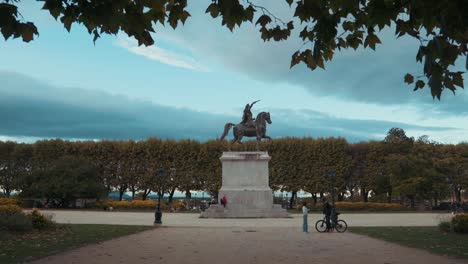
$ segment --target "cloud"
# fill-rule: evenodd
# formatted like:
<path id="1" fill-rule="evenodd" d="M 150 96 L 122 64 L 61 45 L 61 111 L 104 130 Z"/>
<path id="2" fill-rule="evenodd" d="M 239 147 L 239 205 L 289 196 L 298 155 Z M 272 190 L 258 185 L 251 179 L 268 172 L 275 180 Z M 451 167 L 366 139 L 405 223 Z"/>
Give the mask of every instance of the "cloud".
<path id="1" fill-rule="evenodd" d="M 149 137 L 169 138 L 174 139 L 190 138 L 200 140 L 213 139 L 219 137 L 226 122 L 238 122 L 238 116 L 212 114 L 190 110 L 159 105 L 147 101 L 130 99 L 124 96 L 120 96 L 98 91 L 55 87 L 23 75 L 9 72 L 0 72 L 0 119 L 3 123 L 0 127 L 0 139 L 17 139 L 22 142 L 26 139 L 49 138 L 80 139 L 145 139 Z M 446 132 L 455 129 L 448 127 L 420 126 L 401 123 L 375 120 L 364 120 L 337 118 L 321 112 L 306 110 L 270 109 L 273 123 L 268 129 L 268 134 L 274 137 L 297 136 L 297 137 L 308 136 L 320 137 L 339 136 L 344 137 L 351 141 L 365 140 L 383 135 L 393 126 L 428 132 Z"/>
<path id="2" fill-rule="evenodd" d="M 386 29 L 378 34 L 384 44 L 377 46 L 376 52 L 369 49 L 345 50 L 336 53 L 333 60 L 326 64 L 326 70 L 318 69 L 313 72 L 301 64 L 289 69 L 291 55 L 303 44 L 298 35 L 304 25 L 296 24 L 296 29 L 289 40 L 280 42 L 265 42 L 261 40 L 259 30 L 254 25 L 246 23 L 240 28 L 236 28 L 233 33 L 221 26 L 219 18 L 213 19 L 203 12 L 209 4 L 207 1 L 194 1 L 189 3 L 189 9 L 192 15 L 184 26 L 175 30 L 163 28 L 156 34 L 156 39 L 163 39 L 187 48 L 199 57 L 206 59 L 254 79 L 269 83 L 283 82 L 299 86 L 313 94 L 321 97 L 326 96 L 351 101 L 385 105 L 417 105 L 423 112 L 434 111 L 441 111 L 452 114 L 467 114 L 468 92 L 460 90 L 454 98 L 449 91 L 444 91 L 442 102 L 434 101 L 428 88 L 413 93 L 412 87 L 405 84 L 402 79 L 407 72 L 416 75 L 422 75 L 422 65 L 416 62 L 415 58 L 420 42 L 409 37 L 395 38 L 393 29 Z M 293 13 L 284 1 L 272 1 L 263 4 L 281 17 L 287 19 Z M 207 26 L 214 30 L 206 30 Z M 199 36 L 203 31 L 203 37 Z"/>
<path id="3" fill-rule="evenodd" d="M 155 45 L 149 46 L 148 47 L 142 46 L 138 46 L 137 41 L 132 38 L 126 37 L 118 37 L 115 43 L 116 45 L 126 49 L 131 52 L 138 55 L 143 56 L 149 59 L 163 63 L 172 66 L 191 70 L 205 72 L 209 70 L 197 62 L 194 58 L 181 54 L 168 50 L 162 48 Z"/>

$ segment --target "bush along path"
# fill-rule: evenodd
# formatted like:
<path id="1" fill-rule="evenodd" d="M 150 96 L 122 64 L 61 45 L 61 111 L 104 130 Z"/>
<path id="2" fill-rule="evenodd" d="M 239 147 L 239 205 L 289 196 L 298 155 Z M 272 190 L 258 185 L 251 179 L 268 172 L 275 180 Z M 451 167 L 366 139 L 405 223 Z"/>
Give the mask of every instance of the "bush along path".
<path id="1" fill-rule="evenodd" d="M 94 243 L 126 235 L 151 229 L 151 227 L 137 226 L 93 225 L 61 225 L 54 223 L 50 217 L 36 210 L 26 214 L 11 199 L 8 203 L 4 199 L 0 205 L 0 263 L 17 263 L 42 257 L 90 243 Z"/>

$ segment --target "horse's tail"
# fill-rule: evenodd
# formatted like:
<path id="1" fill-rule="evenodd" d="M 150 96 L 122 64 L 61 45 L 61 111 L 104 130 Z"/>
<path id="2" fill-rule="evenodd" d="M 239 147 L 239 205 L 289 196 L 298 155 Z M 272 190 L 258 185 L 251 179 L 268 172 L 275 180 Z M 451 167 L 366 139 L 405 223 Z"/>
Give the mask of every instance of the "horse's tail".
<path id="1" fill-rule="evenodd" d="M 224 140 L 224 139 L 227 135 L 229 131 L 231 128 L 232 127 L 236 125 L 232 123 L 226 123 L 224 127 L 224 131 L 221 137 L 220 138 L 221 141 Z"/>

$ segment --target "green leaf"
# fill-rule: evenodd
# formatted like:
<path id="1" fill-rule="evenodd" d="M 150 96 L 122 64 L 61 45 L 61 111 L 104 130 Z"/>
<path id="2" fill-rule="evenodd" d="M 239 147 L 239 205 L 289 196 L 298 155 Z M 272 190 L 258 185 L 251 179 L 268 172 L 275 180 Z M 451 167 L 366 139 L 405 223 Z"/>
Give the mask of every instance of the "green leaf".
<path id="1" fill-rule="evenodd" d="M 452 80 L 453 79 L 450 79 L 447 75 L 444 80 L 444 86 L 453 91 L 457 90 L 456 89 Z"/>
<path id="2" fill-rule="evenodd" d="M 421 89 L 425 86 L 425 82 L 421 80 L 418 80 L 415 85 L 415 87 L 413 91 L 415 91 L 419 89 Z"/>
<path id="3" fill-rule="evenodd" d="M 72 23 L 73 22 L 73 18 L 69 16 L 64 16 L 60 19 L 67 31 L 70 32 Z"/>
<path id="4" fill-rule="evenodd" d="M 404 78 L 405 83 L 410 84 L 412 84 L 414 82 L 414 78 L 413 75 L 409 74 L 406 74 Z"/>
<path id="5" fill-rule="evenodd" d="M 300 53 L 301 52 L 297 51 L 292 55 L 290 67 L 291 68 L 301 62 L 301 58 Z"/>
<path id="6" fill-rule="evenodd" d="M 269 17 L 270 16 L 263 14 L 265 15 L 260 16 L 256 23 L 256 25 L 259 24 L 263 27 L 264 27 L 273 20 Z"/>
<path id="7" fill-rule="evenodd" d="M 219 9 L 217 4 L 215 3 L 211 3 L 213 4 L 210 4 L 206 10 L 205 14 L 206 13 L 210 13 L 210 15 L 214 18 L 216 18 L 217 17 L 219 13 Z"/>
<path id="8" fill-rule="evenodd" d="M 468 55 L 467 53 L 466 60 L 466 66 L 465 66 L 468 71 Z"/>
<path id="9" fill-rule="evenodd" d="M 33 29 L 27 28 L 23 30 L 22 34 L 22 38 L 24 42 L 30 42 L 33 38 L 34 31 L 32 30 Z"/>
<path id="10" fill-rule="evenodd" d="M 457 72 L 453 74 L 453 84 L 458 86 L 462 88 L 464 88 L 464 86 L 462 72 Z"/>
<path id="11" fill-rule="evenodd" d="M 424 55 L 424 48 L 425 48 L 424 46 L 420 46 L 417 54 L 416 59 L 418 62 L 422 62 L 422 59 Z"/>
<path id="12" fill-rule="evenodd" d="M 254 15 L 254 14 L 256 10 L 252 7 L 254 6 L 250 5 L 245 9 L 245 15 L 248 21 L 252 22 Z"/>
<path id="13" fill-rule="evenodd" d="M 434 99 L 435 96 L 436 97 L 440 100 L 440 98 L 442 90 L 442 81 L 439 75 L 432 75 L 429 80 L 429 86 L 431 89 L 431 93 Z"/>

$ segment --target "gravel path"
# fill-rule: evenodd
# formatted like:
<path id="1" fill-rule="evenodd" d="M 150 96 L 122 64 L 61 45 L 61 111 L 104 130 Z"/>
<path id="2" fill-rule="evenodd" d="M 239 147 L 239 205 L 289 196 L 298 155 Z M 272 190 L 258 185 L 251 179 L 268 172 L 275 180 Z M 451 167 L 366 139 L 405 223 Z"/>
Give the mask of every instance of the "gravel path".
<path id="1" fill-rule="evenodd" d="M 382 241 L 350 233 L 340 233 L 321 234 L 314 232 L 307 234 L 301 232 L 299 228 L 281 227 L 277 228 L 267 227 L 252 228 L 240 227 L 209 227 L 176 228 L 160 227 L 149 231 L 109 241 L 96 245 L 91 245 L 39 260 L 32 263 L 66 263 L 75 264 L 84 263 L 88 264 L 97 263 L 169 263 L 173 264 L 208 263 L 252 263 L 265 263 L 269 264 L 282 263 L 319 263 L 374 264 L 387 264 L 468 263 L 458 259 L 452 259 L 431 254 L 421 250 L 408 248 Z"/>
<path id="2" fill-rule="evenodd" d="M 163 225 L 169 227 L 295 227 L 299 226 L 303 216 L 296 214 L 292 218 L 274 219 L 200 219 L 198 214 L 186 213 L 163 213 Z M 152 225 L 154 220 L 154 213 L 138 212 L 120 212 L 86 211 L 48 210 L 44 213 L 54 215 L 54 220 L 60 223 L 93 224 L 110 224 L 133 225 Z M 346 213 L 339 216 L 343 219 L 351 226 L 436 226 L 441 218 L 449 218 L 450 214 L 426 213 L 382 213 L 348 214 Z M 308 219 L 312 223 L 322 218 L 322 215 L 316 214 L 311 214 Z"/>

